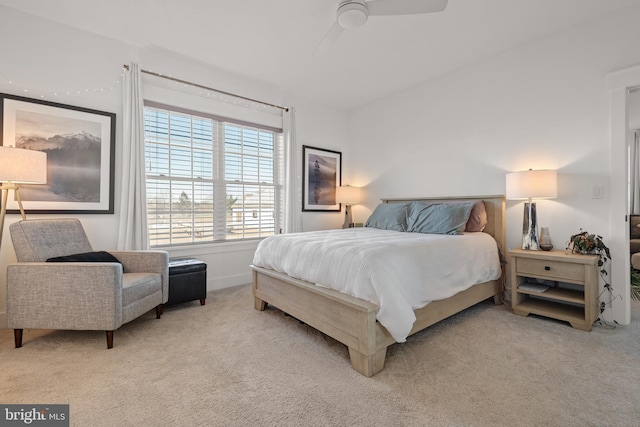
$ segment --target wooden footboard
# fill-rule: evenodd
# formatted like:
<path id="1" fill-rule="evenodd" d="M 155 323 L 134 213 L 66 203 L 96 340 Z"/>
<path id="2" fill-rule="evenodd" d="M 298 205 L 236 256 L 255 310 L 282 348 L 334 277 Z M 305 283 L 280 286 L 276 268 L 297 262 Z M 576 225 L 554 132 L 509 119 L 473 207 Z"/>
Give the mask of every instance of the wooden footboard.
<path id="1" fill-rule="evenodd" d="M 262 310 L 266 309 L 265 302 L 272 305 L 344 344 L 348 347 L 354 369 L 366 376 L 371 376 L 383 369 L 387 343 L 378 343 L 377 337 L 379 333 L 376 329 L 381 327 L 375 320 L 377 305 L 335 291 L 310 284 L 273 271 L 253 266 L 253 292 L 255 309 Z"/>
<path id="2" fill-rule="evenodd" d="M 367 377 L 373 376 L 384 368 L 387 347 L 395 342 L 386 329 L 374 317 L 379 306 L 330 289 L 319 287 L 274 271 L 253 266 L 253 287 L 254 305 L 257 310 L 264 310 L 267 303 L 272 305 L 344 344 L 348 347 L 351 362 L 354 369 Z M 410 334 L 415 333 L 468 307 L 493 296 L 496 303 L 501 303 L 502 283 L 498 280 L 474 286 L 445 300 L 435 301 L 415 312 L 417 319 Z"/>

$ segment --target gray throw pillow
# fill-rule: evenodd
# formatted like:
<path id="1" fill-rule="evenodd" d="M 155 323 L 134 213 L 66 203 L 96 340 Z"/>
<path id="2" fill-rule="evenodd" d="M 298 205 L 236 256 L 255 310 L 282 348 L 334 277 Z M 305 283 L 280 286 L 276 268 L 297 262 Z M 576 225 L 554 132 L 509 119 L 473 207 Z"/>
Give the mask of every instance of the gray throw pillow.
<path id="1" fill-rule="evenodd" d="M 366 222 L 365 227 L 399 231 L 403 232 L 407 230 L 407 225 L 406 221 L 407 213 L 407 204 L 391 203 L 387 204 L 383 203 L 378 205 Z"/>
<path id="2" fill-rule="evenodd" d="M 429 234 L 445 234 L 454 235 L 461 234 L 464 230 L 474 204 L 474 202 L 465 203 L 445 204 L 441 203 L 425 204 L 418 202 L 413 202 L 409 208 L 409 213 L 407 217 L 407 231 Z"/>

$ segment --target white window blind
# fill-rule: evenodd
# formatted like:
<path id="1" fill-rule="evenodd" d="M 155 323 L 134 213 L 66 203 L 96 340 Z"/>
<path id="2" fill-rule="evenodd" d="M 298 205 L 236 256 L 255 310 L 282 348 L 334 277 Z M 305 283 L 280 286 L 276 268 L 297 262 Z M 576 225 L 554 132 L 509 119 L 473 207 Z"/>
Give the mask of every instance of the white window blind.
<path id="1" fill-rule="evenodd" d="M 220 117 L 155 105 L 145 105 L 145 149 L 149 235 L 151 246 L 175 245 L 256 238 L 272 235 L 279 229 L 281 182 L 281 176 L 279 156 L 282 149 L 282 134 L 273 129 L 237 121 L 227 121 Z"/>

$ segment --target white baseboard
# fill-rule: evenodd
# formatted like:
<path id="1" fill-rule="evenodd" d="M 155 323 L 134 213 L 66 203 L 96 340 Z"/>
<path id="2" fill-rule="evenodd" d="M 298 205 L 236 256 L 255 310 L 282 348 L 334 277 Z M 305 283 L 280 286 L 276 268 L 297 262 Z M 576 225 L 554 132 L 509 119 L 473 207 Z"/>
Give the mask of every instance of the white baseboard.
<path id="1" fill-rule="evenodd" d="M 222 277 L 208 278 L 207 283 L 207 291 L 210 291 L 227 288 L 251 283 L 252 279 L 252 272 L 239 274 Z"/>

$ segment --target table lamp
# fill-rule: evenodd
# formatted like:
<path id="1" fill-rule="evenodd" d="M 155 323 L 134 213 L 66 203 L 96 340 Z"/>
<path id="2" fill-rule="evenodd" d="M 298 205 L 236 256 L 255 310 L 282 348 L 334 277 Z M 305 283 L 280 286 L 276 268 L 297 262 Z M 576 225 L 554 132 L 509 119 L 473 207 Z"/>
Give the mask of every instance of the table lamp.
<path id="1" fill-rule="evenodd" d="M 8 199 L 9 190 L 14 190 L 15 196 L 22 218 L 26 220 L 26 217 L 20 197 L 19 192 L 19 184 L 45 184 L 47 181 L 47 158 L 46 153 L 38 151 L 26 149 L 16 148 L 9 146 L 0 146 L 0 189 L 2 192 L 2 202 L 0 210 L 0 244 L 1 244 Z"/>
<path id="2" fill-rule="evenodd" d="M 557 198 L 557 172 L 554 170 L 531 170 L 509 173 L 506 176 L 506 198 L 512 200 L 527 200 L 524 206 L 522 243 L 522 249 L 539 250 L 540 246 L 538 238 L 536 206 L 532 199 Z"/>
<path id="3" fill-rule="evenodd" d="M 361 199 L 361 192 L 359 187 L 353 187 L 346 185 L 348 186 L 343 186 L 337 187 L 336 192 L 336 200 L 338 203 L 345 204 L 345 221 L 342 228 L 349 228 L 353 227 L 353 223 L 351 209 L 351 205 L 360 203 Z"/>

